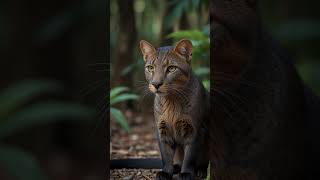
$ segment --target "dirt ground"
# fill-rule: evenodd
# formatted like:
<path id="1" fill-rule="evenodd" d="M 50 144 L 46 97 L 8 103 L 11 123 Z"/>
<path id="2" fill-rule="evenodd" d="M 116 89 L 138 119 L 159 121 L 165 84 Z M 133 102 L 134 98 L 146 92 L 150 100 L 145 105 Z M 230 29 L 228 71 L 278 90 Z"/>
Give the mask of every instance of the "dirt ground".
<path id="1" fill-rule="evenodd" d="M 154 133 L 154 123 L 153 119 L 152 114 L 149 114 L 144 117 L 137 115 L 134 117 L 129 113 L 125 114 L 130 117 L 130 132 L 128 133 L 123 130 L 115 121 L 111 121 L 111 136 L 110 151 L 111 159 L 136 158 L 160 158 L 160 156 L 157 142 L 156 137 Z M 119 169 L 115 170 L 110 170 L 110 179 L 115 180 L 149 180 L 154 179 L 156 173 L 160 169 L 153 169 L 149 170 L 145 169 Z"/>

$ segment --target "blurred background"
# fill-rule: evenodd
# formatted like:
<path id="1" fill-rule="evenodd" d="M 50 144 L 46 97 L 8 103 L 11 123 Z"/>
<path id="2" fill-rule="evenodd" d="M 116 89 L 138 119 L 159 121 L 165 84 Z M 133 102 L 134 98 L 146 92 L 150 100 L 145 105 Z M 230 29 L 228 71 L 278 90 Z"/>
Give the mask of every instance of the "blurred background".
<path id="1" fill-rule="evenodd" d="M 108 96 L 107 87 L 108 82 L 107 63 L 107 39 L 106 0 L 51 0 L 45 1 L 35 0 L 31 1 L 25 0 L 5 0 L 0 2 L 0 139 L 0 180 L 7 180 L 92 180 L 106 179 L 105 171 L 106 165 L 106 145 L 108 141 L 106 134 L 106 117 Z"/>
<path id="2" fill-rule="evenodd" d="M 263 20 L 265 25 L 269 31 L 282 47 L 284 47 L 295 61 L 296 66 L 304 82 L 315 91 L 317 95 L 320 95 L 320 44 L 320 12 L 318 8 L 320 5 L 320 1 L 314 0 L 306 0 L 302 2 L 298 0 L 262 0 L 260 5 Z"/>

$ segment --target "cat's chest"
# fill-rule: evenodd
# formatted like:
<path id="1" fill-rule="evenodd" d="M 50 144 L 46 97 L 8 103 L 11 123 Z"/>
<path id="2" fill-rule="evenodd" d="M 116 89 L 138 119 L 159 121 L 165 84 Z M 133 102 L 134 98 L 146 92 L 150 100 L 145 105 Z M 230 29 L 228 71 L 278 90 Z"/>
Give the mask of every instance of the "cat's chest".
<path id="1" fill-rule="evenodd" d="M 163 140 L 170 141 L 180 142 L 181 141 L 186 141 L 191 138 L 194 133 L 194 127 L 191 116 L 190 116 L 189 112 L 190 112 L 188 107 L 189 107 L 188 103 L 183 103 L 179 101 L 175 100 L 167 99 L 161 99 L 161 101 L 159 101 L 158 108 L 156 114 L 157 118 L 157 125 L 160 136 Z"/>

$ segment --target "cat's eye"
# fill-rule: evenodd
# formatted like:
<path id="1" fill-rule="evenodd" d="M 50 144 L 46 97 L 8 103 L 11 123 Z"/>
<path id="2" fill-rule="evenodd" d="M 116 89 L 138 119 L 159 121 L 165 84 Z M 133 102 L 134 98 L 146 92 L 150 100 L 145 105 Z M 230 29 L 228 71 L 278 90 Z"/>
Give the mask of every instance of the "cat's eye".
<path id="1" fill-rule="evenodd" d="M 149 72 L 153 72 L 154 70 L 154 66 L 150 65 L 148 65 L 147 67 L 146 65 L 146 70 Z"/>
<path id="2" fill-rule="evenodd" d="M 174 66 L 170 66 L 166 69 L 168 69 L 168 72 L 173 72 L 178 68 Z"/>

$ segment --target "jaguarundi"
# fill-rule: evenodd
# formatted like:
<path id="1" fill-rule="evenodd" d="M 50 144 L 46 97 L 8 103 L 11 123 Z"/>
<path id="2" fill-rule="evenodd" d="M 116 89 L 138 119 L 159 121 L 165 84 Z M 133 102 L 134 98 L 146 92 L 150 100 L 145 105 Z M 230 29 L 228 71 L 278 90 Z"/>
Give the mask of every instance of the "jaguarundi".
<path id="1" fill-rule="evenodd" d="M 236 179 L 251 180 L 296 180 L 320 179 L 318 167 L 320 161 L 319 154 L 320 150 L 319 137 L 320 124 L 319 120 L 320 103 L 319 99 L 302 81 L 298 75 L 290 58 L 270 37 L 264 30 L 259 14 L 257 0 L 213 0 L 210 5 L 211 42 L 213 46 L 211 50 L 211 66 L 210 119 L 203 130 L 208 138 L 208 147 L 201 147 L 206 150 L 210 161 L 210 178 L 216 180 L 232 180 Z"/>
<path id="2" fill-rule="evenodd" d="M 209 109 L 210 98 L 209 93 L 204 87 L 202 83 L 193 72 L 191 67 L 192 51 L 192 44 L 190 40 L 182 39 L 174 46 L 161 47 L 156 49 L 151 44 L 144 40 L 140 41 L 140 47 L 145 63 L 145 76 L 149 85 L 149 90 L 155 94 L 154 105 L 154 114 L 157 131 L 159 145 L 163 166 L 162 170 L 156 174 L 156 179 L 163 180 L 172 178 L 174 171 L 179 171 L 179 179 L 194 179 L 197 175 L 201 178 L 205 178 L 207 174 L 207 169 L 209 162 L 207 148 L 204 148 L 208 143 L 207 131 L 205 130 L 209 120 Z"/>
<path id="3" fill-rule="evenodd" d="M 210 138 L 213 140 L 210 145 L 211 178 L 219 180 L 247 179 L 251 180 L 291 180 L 320 179 L 317 170 L 319 159 L 319 141 L 311 139 L 320 137 L 316 134 L 320 129 L 318 118 L 320 107 L 319 99 L 303 84 L 294 67 L 293 63 L 283 50 L 278 46 L 263 29 L 258 10 L 258 0 L 213 0 L 211 4 L 211 32 L 213 43 L 211 54 L 213 61 L 211 68 L 212 89 L 211 94 L 211 111 L 213 116 L 208 127 L 210 127 Z"/>

